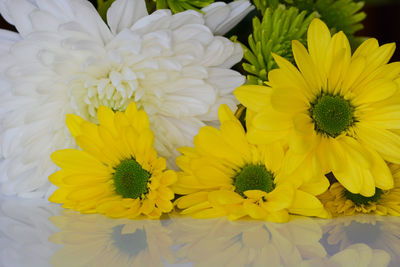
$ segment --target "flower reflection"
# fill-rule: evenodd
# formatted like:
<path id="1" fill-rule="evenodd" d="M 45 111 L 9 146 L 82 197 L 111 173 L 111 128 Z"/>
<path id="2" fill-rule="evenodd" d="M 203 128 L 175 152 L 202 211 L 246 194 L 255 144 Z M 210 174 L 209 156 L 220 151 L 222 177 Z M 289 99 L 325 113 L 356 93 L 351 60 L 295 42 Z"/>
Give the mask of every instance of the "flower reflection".
<path id="1" fill-rule="evenodd" d="M 183 218 L 173 218 L 173 223 L 170 225 L 175 241 L 179 248 L 176 253 L 181 262 L 193 262 L 195 266 L 264 266 L 267 262 L 269 266 L 294 266 L 303 260 L 317 257 L 319 258 L 323 257 L 327 254 L 319 241 L 322 237 L 322 231 L 315 219 L 303 218 L 295 219 L 288 223 L 284 224 L 279 224 L 267 222 L 253 221 L 230 221 L 224 218 L 203 220 L 198 220 L 190 218 Z"/>
<path id="2" fill-rule="evenodd" d="M 327 250 L 328 254 L 333 255 L 345 250 L 354 244 L 365 244 L 367 245 L 376 252 L 378 250 L 386 252 L 390 255 L 390 266 L 397 266 L 400 262 L 400 218 L 396 217 L 388 216 L 359 215 L 347 218 L 343 217 L 333 220 L 325 222 L 322 228 L 324 229 L 324 237 L 321 241 L 324 246 Z M 374 266 L 385 266 L 385 256 L 376 256 L 375 258 L 381 259 L 380 264 Z M 377 253 L 382 255 L 382 252 Z"/>
<path id="3" fill-rule="evenodd" d="M 390 259 L 390 255 L 385 251 L 376 249 L 372 249 L 366 244 L 359 243 L 351 245 L 345 249 L 338 252 L 332 256 L 329 256 L 325 258 L 317 258 L 302 262 L 299 267 L 307 267 L 320 266 L 335 267 L 358 266 L 367 267 L 384 266 L 388 266 Z"/>
<path id="4" fill-rule="evenodd" d="M 50 219 L 61 231 L 51 236 L 49 240 L 57 244 L 64 245 L 61 249 L 55 253 L 51 259 L 51 264 L 56 267 L 102 266 L 116 266 L 120 267 L 131 266 L 162 266 L 164 261 L 173 262 L 173 255 L 170 249 L 172 242 L 170 237 L 168 228 L 163 226 L 164 221 L 156 220 L 140 220 L 118 219 L 110 219 L 101 215 L 97 214 L 84 215 L 71 210 L 64 210 L 60 216 L 55 216 Z"/>
<path id="5" fill-rule="evenodd" d="M 70 210 L 64 210 L 61 215 L 49 218 L 61 231 L 50 236 L 49 240 L 63 246 L 51 257 L 51 264 L 56 267 L 105 266 L 116 266 L 120 267 L 131 266 L 216 266 L 294 266 L 307 267 L 320 266 L 337 267 L 358 266 L 362 267 L 389 266 L 397 266 L 400 261 L 400 218 L 387 216 L 383 217 L 366 215 L 336 218 L 331 220 L 312 219 L 294 216 L 289 223 L 281 224 L 259 221 L 244 220 L 230 221 L 225 218 L 207 219 L 200 220 L 172 214 L 169 219 L 153 220 L 111 219 L 98 214 L 83 214 Z"/>
<path id="6" fill-rule="evenodd" d="M 57 230 L 47 219 L 59 212 L 59 205 L 51 204 L 44 200 L 19 199 L 11 198 L 0 198 L 0 266 L 5 267 L 34 266 L 46 267 L 50 265 L 48 260 L 58 247 L 54 244 L 48 242 L 49 236 Z"/>

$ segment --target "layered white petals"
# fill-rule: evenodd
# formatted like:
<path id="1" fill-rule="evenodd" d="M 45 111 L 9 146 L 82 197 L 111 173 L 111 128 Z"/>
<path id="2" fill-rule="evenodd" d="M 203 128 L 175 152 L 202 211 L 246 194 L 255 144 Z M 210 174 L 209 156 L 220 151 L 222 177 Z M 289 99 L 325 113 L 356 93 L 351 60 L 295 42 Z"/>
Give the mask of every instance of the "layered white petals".
<path id="1" fill-rule="evenodd" d="M 0 53 L 4 52 L 7 56 L 7 63 L 0 63 L 0 84 L 2 96 L 0 100 L 0 189 L 3 194 L 35 197 L 48 195 L 50 189 L 47 177 L 57 169 L 48 156 L 56 150 L 75 147 L 75 143 L 65 124 L 65 116 L 69 113 L 77 114 L 96 123 L 96 111 L 99 105 L 105 105 L 115 110 L 124 110 L 132 100 L 148 113 L 151 127 L 155 135 L 155 146 L 161 156 L 167 157 L 171 168 L 177 153 L 176 148 L 191 145 L 193 137 L 201 127 L 217 120 L 217 111 L 220 104 L 227 104 L 233 109 L 237 103 L 231 91 L 244 83 L 244 77 L 230 68 L 242 58 L 243 52 L 240 46 L 222 37 L 215 37 L 204 22 L 203 15 L 192 10 L 173 15 L 167 10 L 159 10 L 148 16 L 143 1 L 116 0 L 108 12 L 110 30 L 88 1 L 80 0 L 37 0 L 33 1 L 23 0 L 0 0 L 1 12 L 6 12 L 11 21 L 23 32 L 18 36 L 5 32 L 0 32 Z M 19 16 L 16 8 L 24 7 Z"/>
<path id="2" fill-rule="evenodd" d="M 205 21 L 206 25 L 210 28 L 213 33 L 217 35 L 223 35 L 230 31 L 234 27 L 250 12 L 255 8 L 248 0 L 240 0 L 238 1 L 234 1 L 227 4 L 223 2 L 215 2 L 202 9 L 203 12 L 205 12 Z"/>
<path id="3" fill-rule="evenodd" d="M 148 15 L 148 14 L 145 2 L 141 0 L 121 0 L 113 3 L 107 12 L 107 21 L 113 34 L 117 34 L 122 30 L 131 27 L 134 23 L 134 22 L 143 17 Z"/>

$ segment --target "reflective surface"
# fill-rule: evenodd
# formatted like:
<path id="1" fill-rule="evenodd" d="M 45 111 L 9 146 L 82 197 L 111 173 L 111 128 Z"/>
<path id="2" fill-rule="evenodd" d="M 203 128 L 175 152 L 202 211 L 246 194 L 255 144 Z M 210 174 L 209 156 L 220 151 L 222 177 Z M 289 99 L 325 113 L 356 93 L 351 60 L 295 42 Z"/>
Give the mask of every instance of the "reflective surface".
<path id="1" fill-rule="evenodd" d="M 283 224 L 255 221 L 229 221 L 223 218 L 219 219 L 201 220 L 173 215 L 162 220 L 140 220 L 110 219 L 98 214 L 85 215 L 69 210 L 63 210 L 57 205 L 38 200 L 25 200 L 10 198 L 0 198 L 0 266 L 39 266 L 74 267 L 87 266 L 267 266 L 400 266 L 400 218 L 394 217 L 362 216 L 347 217 L 331 220 L 324 220 L 296 217 L 289 223 Z"/>

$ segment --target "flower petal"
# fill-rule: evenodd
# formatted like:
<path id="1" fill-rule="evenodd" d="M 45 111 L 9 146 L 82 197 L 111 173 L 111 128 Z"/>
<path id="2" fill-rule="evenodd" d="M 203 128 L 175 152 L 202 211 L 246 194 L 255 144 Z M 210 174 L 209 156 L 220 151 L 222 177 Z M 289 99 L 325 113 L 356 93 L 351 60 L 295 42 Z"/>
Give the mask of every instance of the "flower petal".
<path id="1" fill-rule="evenodd" d="M 116 0 L 107 11 L 107 21 L 113 34 L 117 34 L 124 29 L 129 28 L 139 19 L 149 14 L 146 7 L 145 1 L 120 0 Z"/>

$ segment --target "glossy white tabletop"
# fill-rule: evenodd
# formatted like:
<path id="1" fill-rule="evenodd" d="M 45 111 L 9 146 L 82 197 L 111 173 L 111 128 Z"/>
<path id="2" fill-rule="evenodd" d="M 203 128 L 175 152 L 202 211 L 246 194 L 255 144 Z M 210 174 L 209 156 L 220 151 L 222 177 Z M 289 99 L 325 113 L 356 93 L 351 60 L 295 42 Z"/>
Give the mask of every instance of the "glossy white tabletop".
<path id="1" fill-rule="evenodd" d="M 0 266 L 14 267 L 23 266 L 35 267 L 54 266 L 58 267 L 103 266 L 247 266 L 400 266 L 400 218 L 394 217 L 363 216 L 345 217 L 329 220 L 294 217 L 291 222 L 283 224 L 255 221 L 229 221 L 224 218 L 203 220 L 172 215 L 161 220 L 142 220 L 110 219 L 100 215 L 83 215 L 77 212 L 60 208 L 60 206 L 42 201 L 11 198 L 0 198 Z"/>

